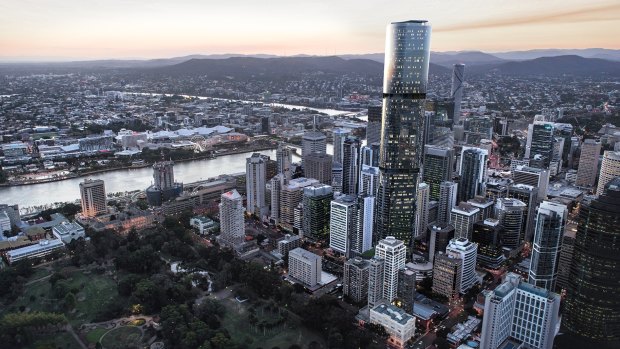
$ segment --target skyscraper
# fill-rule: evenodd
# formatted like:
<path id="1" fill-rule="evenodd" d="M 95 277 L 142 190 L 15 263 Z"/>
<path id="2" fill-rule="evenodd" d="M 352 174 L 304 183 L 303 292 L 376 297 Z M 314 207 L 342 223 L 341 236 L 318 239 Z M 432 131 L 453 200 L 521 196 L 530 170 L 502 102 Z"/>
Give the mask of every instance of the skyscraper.
<path id="1" fill-rule="evenodd" d="M 465 201 L 473 198 L 477 195 L 483 195 L 485 188 L 487 163 L 488 155 L 487 151 L 483 149 L 468 147 L 463 147 L 460 162 L 460 180 L 458 192 L 458 202 Z"/>
<path id="2" fill-rule="evenodd" d="M 220 236 L 222 242 L 231 246 L 233 246 L 242 243 L 245 235 L 244 214 L 244 210 L 242 201 L 242 197 L 234 188 L 232 191 L 226 192 L 221 195 L 221 202 L 219 205 L 220 212 L 219 214 L 221 231 Z"/>
<path id="3" fill-rule="evenodd" d="M 546 199 L 547 195 L 547 190 L 549 182 L 549 171 L 542 169 L 526 166 L 517 166 L 513 172 L 512 170 L 513 179 L 515 184 L 524 184 L 536 187 L 538 188 L 538 200 Z"/>
<path id="4" fill-rule="evenodd" d="M 343 163 L 343 146 L 344 142 L 351 132 L 347 129 L 340 128 L 336 128 L 332 130 L 333 138 L 333 161 L 339 163 Z"/>
<path id="5" fill-rule="evenodd" d="M 326 153 L 326 135 L 318 131 L 309 131 L 305 132 L 302 138 L 302 164 L 306 163 L 305 162 L 305 158 L 309 155 L 313 153 Z"/>
<path id="6" fill-rule="evenodd" d="M 268 156 L 255 153 L 246 159 L 246 197 L 247 199 L 246 210 L 249 214 L 253 214 L 261 218 L 268 214 L 268 208 L 266 204 L 266 175 Z"/>
<path id="7" fill-rule="evenodd" d="M 433 265 L 433 276 L 432 291 L 451 299 L 458 297 L 461 287 L 460 288 L 462 262 L 459 258 L 451 255 L 448 255 L 440 251 L 435 255 Z"/>
<path id="8" fill-rule="evenodd" d="M 375 256 L 369 260 L 370 268 L 369 268 L 368 291 L 368 304 L 369 308 L 372 308 L 383 300 L 384 280 L 384 273 L 385 261 L 382 259 Z"/>
<path id="9" fill-rule="evenodd" d="M 529 125 L 525 153 L 525 158 L 532 160 L 539 156 L 541 160 L 534 165 L 531 162 L 531 166 L 549 170 L 550 163 L 553 158 L 553 154 L 554 134 L 555 128 L 553 123 L 542 121 L 535 121 Z"/>
<path id="10" fill-rule="evenodd" d="M 317 179 L 320 183 L 330 185 L 332 184 L 332 156 L 325 153 L 313 153 L 305 157 L 304 164 L 304 175 L 308 178 L 312 178 Z"/>
<path id="11" fill-rule="evenodd" d="M 368 291 L 370 263 L 359 256 L 348 260 L 344 264 L 343 289 L 343 295 L 347 296 L 357 303 L 359 303 L 367 301 Z"/>
<path id="12" fill-rule="evenodd" d="M 472 242 L 477 243 L 478 245 L 477 258 L 477 263 L 484 267 L 494 269 L 499 269 L 505 260 L 503 253 L 501 242 L 501 233 L 503 229 L 498 220 L 493 218 L 488 218 L 484 220 L 474 223 L 472 235 Z"/>
<path id="13" fill-rule="evenodd" d="M 379 164 L 380 143 L 370 143 L 365 146 L 361 147 L 360 154 L 360 161 L 361 165 L 376 167 L 378 168 Z"/>
<path id="14" fill-rule="evenodd" d="M 454 153 L 453 149 L 438 147 L 439 146 L 426 145 L 424 156 L 423 181 L 430 186 L 430 200 L 439 200 L 440 190 L 440 184 L 445 181 L 451 181 L 453 176 L 454 157 Z"/>
<path id="15" fill-rule="evenodd" d="M 450 222 L 451 212 L 453 208 L 457 202 L 457 183 L 447 181 L 440 184 L 440 188 L 437 218 L 437 224 L 444 224 Z"/>
<path id="16" fill-rule="evenodd" d="M 333 191 L 331 186 L 324 184 L 314 184 L 303 188 L 303 211 L 302 230 L 305 237 L 313 241 L 323 240 L 327 239 L 329 234 L 330 210 L 330 204 L 333 197 Z"/>
<path id="17" fill-rule="evenodd" d="M 359 158 L 360 142 L 358 138 L 350 136 L 343 141 L 342 148 L 342 163 L 343 169 L 342 192 L 349 195 L 357 195 L 359 172 Z"/>
<path id="18" fill-rule="evenodd" d="M 537 211 L 533 247 L 528 282 L 539 287 L 552 291 L 555 289 L 555 285 L 557 278 L 559 260 L 561 248 L 561 244 L 567 217 L 567 206 L 555 202 L 543 201 Z"/>
<path id="19" fill-rule="evenodd" d="M 451 91 L 451 97 L 454 101 L 454 124 L 458 124 L 460 120 L 461 106 L 463 91 L 464 74 L 465 64 L 455 64 L 453 69 Z"/>
<path id="20" fill-rule="evenodd" d="M 598 195 L 602 195 L 607 184 L 616 177 L 620 177 L 620 151 L 605 151 L 603 157 L 600 174 L 599 173 L 598 184 L 596 194 Z"/>
<path id="21" fill-rule="evenodd" d="M 98 180 L 86 179 L 85 181 L 80 183 L 81 202 L 82 210 L 82 216 L 90 218 L 100 214 L 107 213 L 107 201 L 104 182 L 103 180 Z"/>
<path id="22" fill-rule="evenodd" d="M 607 184 L 606 190 L 594 200 L 581 206 L 579 213 L 577 231 L 575 239 L 572 262 L 570 268 L 565 311 L 563 317 L 563 324 L 572 332 L 591 341 L 596 340 L 608 343 L 611 348 L 620 341 L 620 298 L 618 294 L 620 275 L 620 178 L 616 178 Z"/>
<path id="23" fill-rule="evenodd" d="M 360 195 L 376 196 L 377 186 L 378 186 L 379 168 L 365 165 L 362 165 L 362 168 L 360 172 L 359 185 L 358 191 Z"/>
<path id="24" fill-rule="evenodd" d="M 423 149 L 424 112 L 430 55 L 430 24 L 426 21 L 410 21 L 393 23 L 388 26 L 386 40 L 383 93 L 383 110 L 381 139 L 379 187 L 377 197 L 376 228 L 378 236 L 384 237 L 391 236 L 409 242 L 412 238 L 418 175 L 420 171 Z"/>
<path id="25" fill-rule="evenodd" d="M 153 175 L 154 183 L 146 189 L 147 201 L 152 206 L 161 206 L 163 202 L 171 200 L 179 196 L 183 191 L 183 184 L 174 181 L 174 161 L 161 161 L 155 163 L 153 166 Z"/>
<path id="26" fill-rule="evenodd" d="M 455 237 L 458 238 L 471 239 L 473 230 L 473 224 L 480 220 L 481 214 L 479 209 L 465 202 L 461 202 L 451 210 L 450 223 L 455 229 Z"/>
<path id="27" fill-rule="evenodd" d="M 374 215 L 375 203 L 375 196 L 358 195 L 358 229 L 356 237 L 353 242 L 354 250 L 359 253 L 364 253 L 372 248 L 373 240 Z"/>
<path id="28" fill-rule="evenodd" d="M 523 184 L 513 184 L 508 187 L 507 197 L 517 199 L 526 204 L 523 217 L 523 222 L 520 239 L 525 241 L 532 242 L 534 231 L 534 224 L 536 213 L 536 208 L 538 205 L 538 188 L 534 186 Z"/>
<path id="29" fill-rule="evenodd" d="M 381 126 L 382 110 L 382 106 L 368 106 L 368 121 L 366 130 L 367 144 L 379 143 L 381 140 Z"/>
<path id="30" fill-rule="evenodd" d="M 302 177 L 291 180 L 288 184 L 283 186 L 280 192 L 279 220 L 281 225 L 292 227 L 295 222 L 295 210 L 299 204 L 303 199 L 304 187 L 306 187 L 318 183 L 317 179 L 305 178 Z"/>
<path id="31" fill-rule="evenodd" d="M 271 198 L 270 203 L 271 207 L 270 212 L 270 219 L 272 223 L 276 225 L 280 223 L 280 198 L 282 189 L 285 184 L 285 174 L 279 173 L 270 180 L 269 183 L 270 194 Z"/>
<path id="32" fill-rule="evenodd" d="M 524 221 L 524 212 L 526 209 L 526 204 L 519 200 L 508 198 L 498 198 L 495 207 L 495 215 L 499 221 L 499 222 L 504 228 L 501 239 L 504 247 L 514 250 L 520 248 L 522 242 L 520 239 L 522 228 Z"/>
<path id="33" fill-rule="evenodd" d="M 459 259 L 461 261 L 460 276 L 460 293 L 464 294 L 477 282 L 477 278 L 475 270 L 478 244 L 470 242 L 467 238 L 454 238 L 449 243 L 446 249 L 446 255 Z"/>
<path id="34" fill-rule="evenodd" d="M 433 263 L 435 257 L 438 252 L 444 252 L 450 241 L 454 238 L 455 234 L 454 227 L 449 224 L 430 224 L 427 228 L 427 233 L 426 242 L 427 246 L 428 258 L 427 258 L 430 263 Z"/>
<path id="35" fill-rule="evenodd" d="M 592 139 L 586 139 L 581 146 L 581 153 L 575 186 L 593 187 L 595 183 L 598 170 L 598 163 L 600 156 L 601 145 L 600 141 Z"/>
<path id="36" fill-rule="evenodd" d="M 283 173 L 285 177 L 285 185 L 291 180 L 294 169 L 292 167 L 292 153 L 293 153 L 292 149 L 280 143 L 276 151 L 277 173 Z"/>
<path id="37" fill-rule="evenodd" d="M 375 249 L 375 257 L 384 260 L 383 297 L 383 299 L 389 302 L 395 299 L 397 295 L 398 279 L 398 271 L 405 266 L 406 248 L 403 242 L 391 236 L 389 236 L 384 239 L 380 240 Z"/>
<path id="38" fill-rule="evenodd" d="M 428 184 L 424 183 L 419 183 L 418 188 L 416 210 L 416 223 L 415 228 L 414 237 L 424 236 L 428 225 L 429 205 L 429 188 Z"/>
<path id="39" fill-rule="evenodd" d="M 329 245 L 332 249 L 343 254 L 348 258 L 353 247 L 352 244 L 357 233 L 358 223 L 358 217 L 357 202 L 355 197 L 347 195 L 343 195 L 331 202 L 330 220 Z"/>

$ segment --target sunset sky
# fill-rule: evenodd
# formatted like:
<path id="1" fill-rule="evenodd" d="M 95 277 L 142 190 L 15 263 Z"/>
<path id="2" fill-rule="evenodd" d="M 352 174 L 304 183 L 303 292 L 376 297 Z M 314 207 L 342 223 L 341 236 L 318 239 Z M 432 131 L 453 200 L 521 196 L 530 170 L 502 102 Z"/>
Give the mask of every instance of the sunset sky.
<path id="1" fill-rule="evenodd" d="M 432 51 L 480 50 L 490 52 L 544 48 L 583 48 L 596 47 L 620 49 L 620 0 L 488 0 L 388 0 L 378 1 L 356 0 L 135 0 L 0 0 L 0 59 L 27 60 L 48 59 L 151 58 L 180 56 L 190 54 L 239 53 L 249 54 L 264 53 L 283 55 L 307 54 L 328 55 L 334 54 L 383 52 L 386 24 L 393 21 L 412 19 L 428 19 L 433 26 Z"/>

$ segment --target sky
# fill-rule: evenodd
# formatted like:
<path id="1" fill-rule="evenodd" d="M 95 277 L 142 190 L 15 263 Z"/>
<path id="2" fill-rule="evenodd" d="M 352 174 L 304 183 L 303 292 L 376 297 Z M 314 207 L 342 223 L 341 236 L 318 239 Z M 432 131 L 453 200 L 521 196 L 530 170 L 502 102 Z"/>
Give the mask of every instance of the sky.
<path id="1" fill-rule="evenodd" d="M 106 58 L 157 58 L 199 54 L 235 53 L 248 54 L 260 53 L 282 55 L 309 54 L 321 55 L 375 53 L 384 51 L 386 25 L 391 22 L 412 19 L 427 19 L 433 26 L 431 45 L 433 51 L 479 50 L 489 52 L 551 48 L 601 48 L 620 49 L 620 0 L 612 0 L 348 0 L 0 0 L 0 59 L 31 60 L 97 59 Z"/>

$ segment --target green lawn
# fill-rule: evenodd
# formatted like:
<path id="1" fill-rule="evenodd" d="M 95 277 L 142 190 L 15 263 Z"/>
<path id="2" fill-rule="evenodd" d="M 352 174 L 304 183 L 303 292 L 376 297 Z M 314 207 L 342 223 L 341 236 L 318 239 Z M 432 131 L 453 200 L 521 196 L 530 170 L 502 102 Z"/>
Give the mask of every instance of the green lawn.
<path id="1" fill-rule="evenodd" d="M 72 335 L 66 332 L 58 332 L 60 333 L 51 334 L 44 336 L 37 337 L 32 343 L 24 348 L 25 349 L 51 348 L 58 349 L 75 349 L 80 348 L 79 344 L 77 343 Z"/>
<path id="2" fill-rule="evenodd" d="M 142 337 L 142 333 L 140 329 L 136 327 L 132 326 L 125 326 L 118 328 L 114 329 L 104 335 L 101 340 L 102 345 L 104 349 L 116 349 L 125 348 L 133 344 L 138 345 L 141 341 Z"/>
<path id="3" fill-rule="evenodd" d="M 105 333 L 109 331 L 108 329 L 97 328 L 87 333 L 86 336 L 87 341 L 90 343 L 96 344 Z"/>

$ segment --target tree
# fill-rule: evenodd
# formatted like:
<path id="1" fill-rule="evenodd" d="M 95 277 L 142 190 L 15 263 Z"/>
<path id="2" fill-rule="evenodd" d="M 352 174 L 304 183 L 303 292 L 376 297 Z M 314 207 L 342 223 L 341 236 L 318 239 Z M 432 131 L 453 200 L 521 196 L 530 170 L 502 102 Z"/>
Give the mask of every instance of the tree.
<path id="1" fill-rule="evenodd" d="M 64 306 L 66 310 L 70 310 L 74 308 L 76 304 L 76 298 L 74 294 L 70 292 L 66 294 L 66 295 L 64 298 Z"/>

